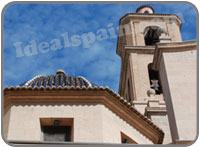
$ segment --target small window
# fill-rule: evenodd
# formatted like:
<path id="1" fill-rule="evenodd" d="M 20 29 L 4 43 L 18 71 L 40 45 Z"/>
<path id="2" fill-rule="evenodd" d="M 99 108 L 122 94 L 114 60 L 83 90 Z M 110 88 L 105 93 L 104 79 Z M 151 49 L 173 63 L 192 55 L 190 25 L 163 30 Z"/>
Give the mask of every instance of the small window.
<path id="1" fill-rule="evenodd" d="M 122 139 L 122 143 L 125 144 L 131 144 L 128 139 L 124 139 L 123 141 Z"/>
<path id="2" fill-rule="evenodd" d="M 56 141 L 65 142 L 69 142 L 73 141 L 73 118 L 40 118 L 41 128 L 42 136 L 42 140 L 45 141 Z"/>
<path id="3" fill-rule="evenodd" d="M 128 136 L 121 132 L 121 143 L 124 144 L 137 144 L 137 142 L 136 142 Z"/>
<path id="4" fill-rule="evenodd" d="M 71 126 L 42 126 L 43 138 L 44 141 L 71 141 Z"/>
<path id="5" fill-rule="evenodd" d="M 147 10 L 145 10 L 144 13 L 148 14 L 150 12 Z"/>

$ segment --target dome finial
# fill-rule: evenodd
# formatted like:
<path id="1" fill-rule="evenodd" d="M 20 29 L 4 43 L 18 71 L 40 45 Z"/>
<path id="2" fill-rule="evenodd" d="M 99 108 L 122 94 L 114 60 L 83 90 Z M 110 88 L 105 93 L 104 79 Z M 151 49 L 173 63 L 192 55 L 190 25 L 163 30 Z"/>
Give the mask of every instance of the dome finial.
<path id="1" fill-rule="evenodd" d="M 61 74 L 59 73 L 65 74 L 64 70 L 60 70 L 62 69 L 58 70 L 57 69 L 56 74 Z"/>

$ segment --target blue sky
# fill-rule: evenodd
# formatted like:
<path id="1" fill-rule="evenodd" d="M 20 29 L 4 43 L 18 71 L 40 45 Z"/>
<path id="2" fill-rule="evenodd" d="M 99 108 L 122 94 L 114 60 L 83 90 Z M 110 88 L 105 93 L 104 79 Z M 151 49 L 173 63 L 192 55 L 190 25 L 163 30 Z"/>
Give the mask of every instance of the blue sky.
<path id="1" fill-rule="evenodd" d="M 11 4 L 5 8 L 3 20 L 3 33 L 4 37 L 3 56 L 3 72 L 4 78 L 3 80 L 4 86 L 16 86 L 28 80 L 37 75 L 48 75 L 55 74 L 58 69 L 63 69 L 68 75 L 79 76 L 83 76 L 98 85 L 104 86 L 108 86 L 115 91 L 118 92 L 121 63 L 120 57 L 116 53 L 117 37 L 110 38 L 102 40 L 97 40 L 93 42 L 86 48 L 83 43 L 78 46 L 64 47 L 64 42 L 61 34 L 67 32 L 69 36 L 80 35 L 91 32 L 96 34 L 97 30 L 104 28 L 105 29 L 109 29 L 108 24 L 112 24 L 116 28 L 119 23 L 119 19 L 127 13 L 133 12 L 134 13 L 136 9 L 144 3 L 135 3 L 125 4 Z M 192 5 L 185 3 L 170 4 L 158 3 L 156 4 L 147 4 L 152 6 L 157 14 L 158 13 L 177 14 L 183 21 L 181 33 L 183 41 L 196 40 L 196 18 L 197 20 L 196 12 Z M 30 45 L 30 41 L 34 40 L 37 47 L 42 42 L 50 43 L 53 39 L 57 39 L 61 41 L 62 48 L 55 50 L 49 50 L 44 53 L 40 52 L 31 56 L 27 56 L 17 57 L 14 43 L 21 42 L 21 48 L 24 49 L 26 45 Z M 114 30 L 117 36 L 117 29 Z"/>

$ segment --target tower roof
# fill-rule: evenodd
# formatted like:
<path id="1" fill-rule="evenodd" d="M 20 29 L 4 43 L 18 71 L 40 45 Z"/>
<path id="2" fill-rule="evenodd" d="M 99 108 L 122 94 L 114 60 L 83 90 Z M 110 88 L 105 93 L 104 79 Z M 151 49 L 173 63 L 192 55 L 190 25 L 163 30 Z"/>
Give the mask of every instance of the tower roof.
<path id="1" fill-rule="evenodd" d="M 97 86 L 97 87 L 99 86 L 89 81 L 85 78 L 81 76 L 73 77 L 75 76 L 70 76 L 66 75 L 64 71 L 62 70 L 58 70 L 56 73 L 56 75 L 38 75 L 27 81 L 21 84 L 20 85 L 20 86 L 25 87 L 42 87 L 40 86 L 47 87 L 51 87 L 56 86 L 56 87 L 60 86 L 63 87 L 67 86 L 80 87 L 93 87 Z"/>
<path id="2" fill-rule="evenodd" d="M 153 14 L 154 12 L 154 11 L 153 7 L 152 7 L 148 5 L 143 5 L 139 7 L 138 7 L 136 11 L 136 13 L 145 13 L 141 10 L 145 9 L 144 10 L 147 8 L 149 9 L 150 8 Z"/>

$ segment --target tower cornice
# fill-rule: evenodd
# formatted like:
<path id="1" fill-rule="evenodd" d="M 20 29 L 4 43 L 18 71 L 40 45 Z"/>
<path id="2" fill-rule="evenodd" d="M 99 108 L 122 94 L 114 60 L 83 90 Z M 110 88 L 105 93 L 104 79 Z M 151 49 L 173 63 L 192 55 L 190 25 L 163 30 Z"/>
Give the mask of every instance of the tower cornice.
<path id="1" fill-rule="evenodd" d="M 149 20 L 156 19 L 154 20 L 159 21 L 160 18 L 160 21 L 166 21 L 173 22 L 177 22 L 180 28 L 181 28 L 182 20 L 175 14 L 154 14 L 154 13 L 152 14 L 148 13 L 150 14 L 138 13 L 127 13 L 127 14 L 123 16 L 120 20 L 120 24 L 123 24 L 124 21 L 127 21 L 127 19 L 130 20 L 131 18 L 135 18 L 134 19 L 130 21 L 134 21 L 145 20 L 145 19 Z"/>

